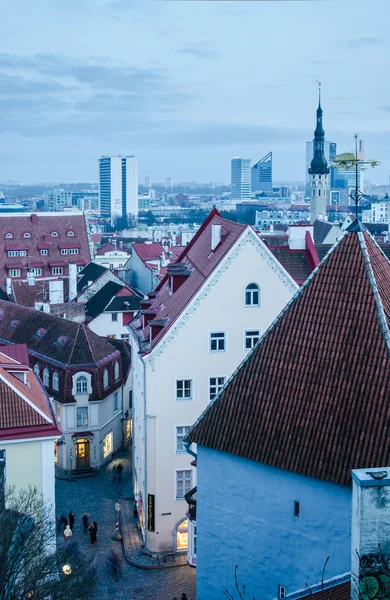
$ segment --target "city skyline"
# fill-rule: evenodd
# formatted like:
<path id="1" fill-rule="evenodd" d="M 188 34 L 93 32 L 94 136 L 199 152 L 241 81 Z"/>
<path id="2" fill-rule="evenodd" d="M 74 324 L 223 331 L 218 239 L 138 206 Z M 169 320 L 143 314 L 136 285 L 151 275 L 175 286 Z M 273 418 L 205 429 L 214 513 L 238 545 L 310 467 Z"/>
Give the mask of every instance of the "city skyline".
<path id="1" fill-rule="evenodd" d="M 40 181 L 98 181 L 97 158 L 103 154 L 134 154 L 139 158 L 140 182 L 146 177 L 163 182 L 168 175 L 175 181 L 229 181 L 230 160 L 234 156 L 247 156 L 254 160 L 272 150 L 275 181 L 305 179 L 305 142 L 312 138 L 317 79 L 323 82 L 323 103 L 327 125 L 327 138 L 337 142 L 339 151 L 350 150 L 355 130 L 365 139 L 367 156 L 380 160 L 383 166 L 366 175 L 375 183 L 388 183 L 390 163 L 385 149 L 390 128 L 389 84 L 385 78 L 388 37 L 382 25 L 390 14 L 387 0 L 378 0 L 370 12 L 363 0 L 337 2 L 173 2 L 74 0 L 66 3 L 37 0 L 33 10 L 27 0 L 19 0 L 2 8 L 7 26 L 0 43 L 1 114 L 0 119 L 0 180 L 14 179 L 29 183 Z M 258 57 L 272 48 L 272 59 L 258 68 Z M 359 86 L 351 87 L 350 69 L 359 68 Z M 282 4 L 285 18 L 277 18 Z M 348 33 L 343 24 L 348 19 Z M 239 85 L 228 85 L 234 79 Z M 317 28 L 320 10 L 321 25 Z"/>

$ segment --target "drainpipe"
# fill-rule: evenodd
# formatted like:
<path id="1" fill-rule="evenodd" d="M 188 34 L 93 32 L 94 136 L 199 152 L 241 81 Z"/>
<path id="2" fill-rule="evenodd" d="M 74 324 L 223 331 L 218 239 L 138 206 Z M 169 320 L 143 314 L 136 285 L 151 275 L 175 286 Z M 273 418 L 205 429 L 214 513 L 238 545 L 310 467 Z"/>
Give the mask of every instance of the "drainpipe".
<path id="1" fill-rule="evenodd" d="M 191 445 L 192 445 L 191 442 L 184 440 L 183 443 L 185 449 L 187 453 L 194 457 L 196 460 L 197 458 L 197 454 L 190 449 Z"/>

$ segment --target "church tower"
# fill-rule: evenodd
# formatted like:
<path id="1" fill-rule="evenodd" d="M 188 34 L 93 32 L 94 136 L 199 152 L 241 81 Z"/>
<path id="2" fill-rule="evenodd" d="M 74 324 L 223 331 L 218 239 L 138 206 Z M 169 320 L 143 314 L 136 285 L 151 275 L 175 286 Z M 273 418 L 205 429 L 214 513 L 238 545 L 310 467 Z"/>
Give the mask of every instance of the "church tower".
<path id="1" fill-rule="evenodd" d="M 311 194 L 310 207 L 310 222 L 312 223 L 321 216 L 322 218 L 326 218 L 326 210 L 329 193 L 330 182 L 329 181 L 329 168 L 324 154 L 325 132 L 323 128 L 322 121 L 323 111 L 321 105 L 321 88 L 319 91 L 319 103 L 317 111 L 317 123 L 314 135 L 314 156 L 309 169 Z"/>

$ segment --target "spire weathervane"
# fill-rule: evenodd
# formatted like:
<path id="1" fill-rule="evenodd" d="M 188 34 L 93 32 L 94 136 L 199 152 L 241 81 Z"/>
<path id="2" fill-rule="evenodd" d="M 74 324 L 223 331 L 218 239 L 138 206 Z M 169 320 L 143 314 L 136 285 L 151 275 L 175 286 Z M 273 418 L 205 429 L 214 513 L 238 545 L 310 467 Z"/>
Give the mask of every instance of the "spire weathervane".
<path id="1" fill-rule="evenodd" d="M 315 82 L 318 84 L 319 96 L 319 106 L 321 106 L 321 82 L 319 81 Z"/>

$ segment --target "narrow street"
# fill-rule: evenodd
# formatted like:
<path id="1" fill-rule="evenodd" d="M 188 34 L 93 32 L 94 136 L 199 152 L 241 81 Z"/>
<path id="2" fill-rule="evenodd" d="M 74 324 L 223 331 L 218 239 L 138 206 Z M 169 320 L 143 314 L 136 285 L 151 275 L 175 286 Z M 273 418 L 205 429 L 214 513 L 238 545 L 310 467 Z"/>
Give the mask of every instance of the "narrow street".
<path id="1" fill-rule="evenodd" d="M 124 558 L 122 543 L 111 540 L 115 530 L 115 503 L 118 497 L 124 495 L 128 496 L 131 483 L 131 465 L 129 452 L 125 451 L 116 456 L 114 461 L 101 470 L 97 476 L 69 481 L 56 479 L 56 508 L 58 516 L 73 511 L 76 519 L 73 532 L 73 540 L 79 544 L 82 551 L 86 553 L 88 559 L 96 565 L 99 579 L 99 583 L 96 596 L 100 600 L 171 600 L 180 597 L 184 591 L 187 595 L 188 600 L 195 600 L 195 569 L 188 566 L 155 570 L 142 570 L 129 565 Z M 121 555 L 123 563 L 122 576 L 118 582 L 115 581 L 106 564 L 107 555 L 113 547 Z M 98 522 L 97 543 L 91 546 L 89 534 L 83 532 L 82 517 L 83 513 L 89 513 L 90 520 Z M 112 482 L 111 467 L 119 460 L 123 465 L 122 483 Z M 58 544 L 63 544 L 62 533 L 58 538 Z"/>

